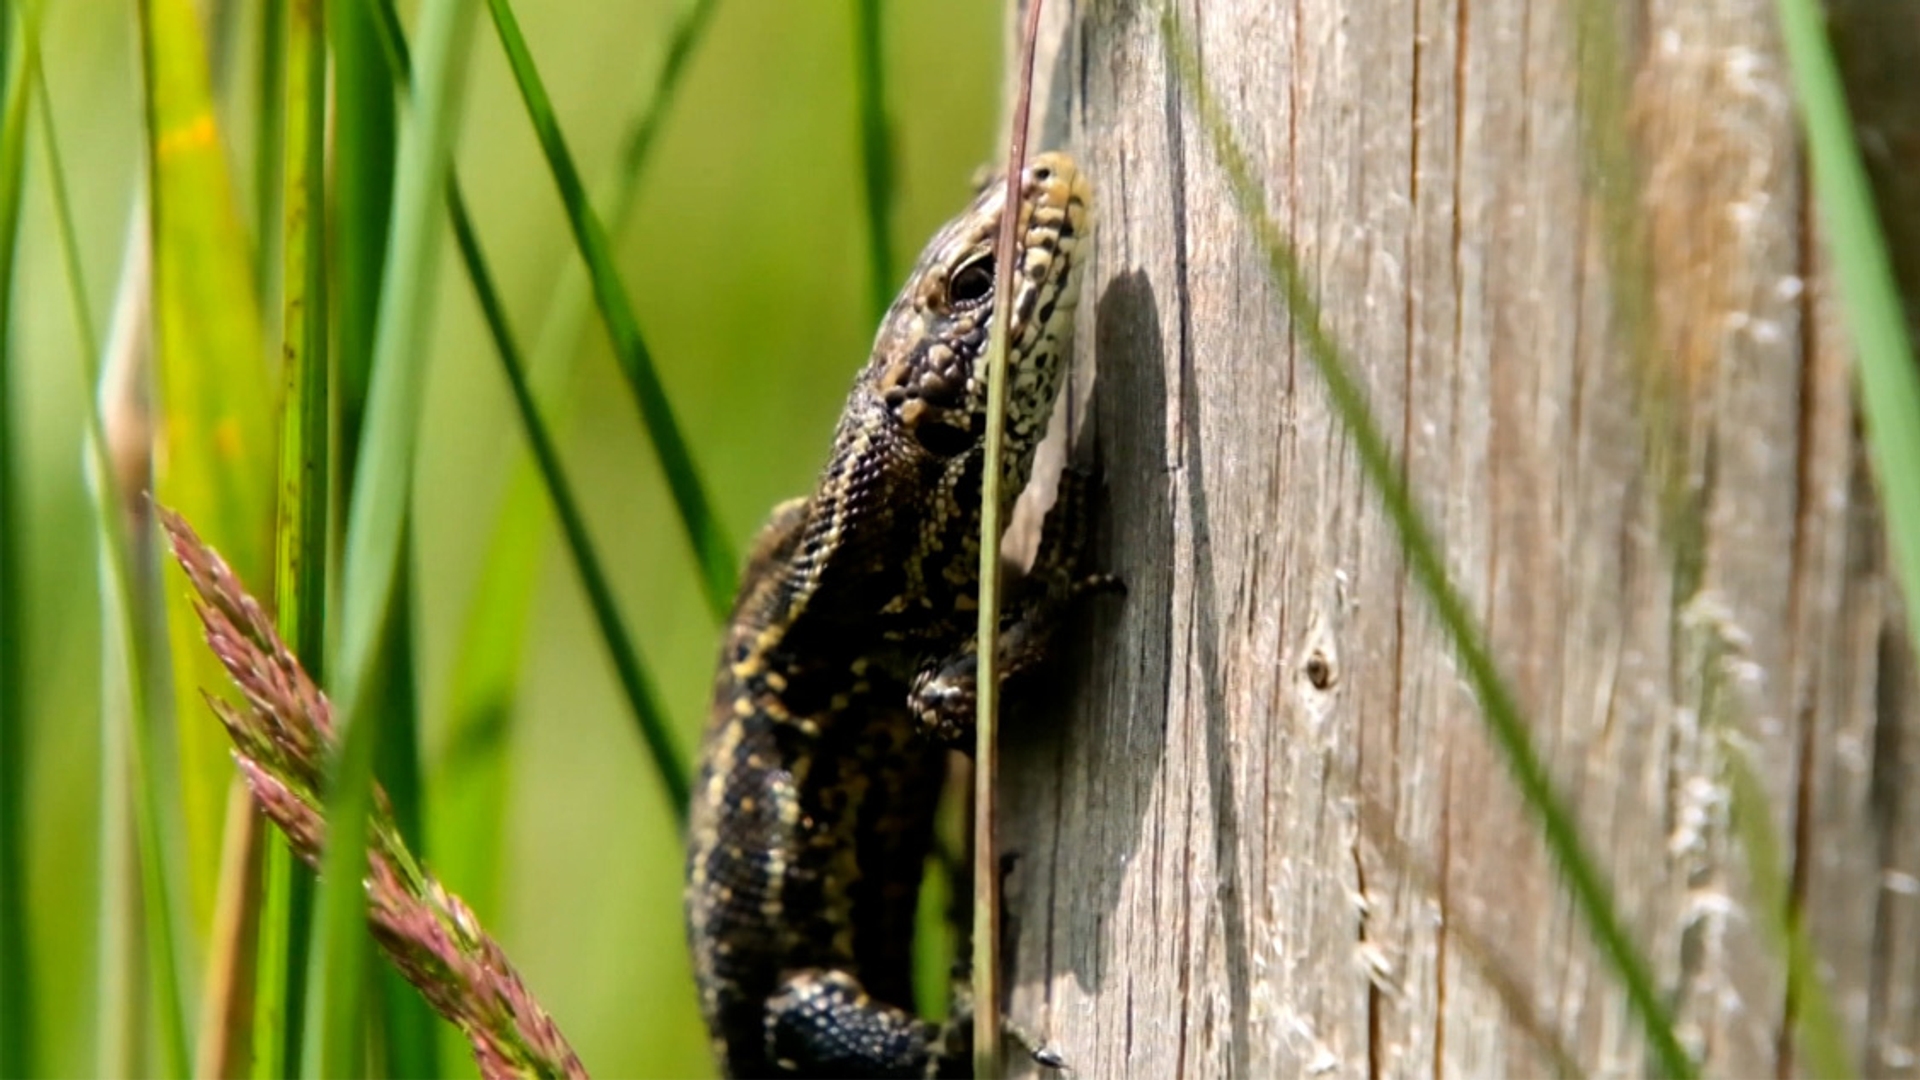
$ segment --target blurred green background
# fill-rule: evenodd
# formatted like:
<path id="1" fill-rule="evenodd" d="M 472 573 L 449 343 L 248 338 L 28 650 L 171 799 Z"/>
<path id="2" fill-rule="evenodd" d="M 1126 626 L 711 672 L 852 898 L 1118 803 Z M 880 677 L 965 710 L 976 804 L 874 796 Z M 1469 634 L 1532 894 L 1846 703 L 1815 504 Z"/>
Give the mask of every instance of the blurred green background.
<path id="1" fill-rule="evenodd" d="M 509 776 L 497 825 L 446 775 L 450 686 L 481 559 L 523 440 L 466 278 L 444 248 L 414 495 L 413 569 L 428 861 L 472 901 L 597 1076 L 699 1075 L 711 1072 L 681 937 L 679 840 L 564 553 L 547 537 L 504 754 Z M 634 225 L 616 238 L 628 292 L 725 526 L 742 550 L 770 505 L 809 486 L 844 393 L 874 333 L 855 85 L 854 5 L 848 0 L 725 0 L 693 54 L 641 184 Z M 3 643 L 25 662 L 25 813 L 33 1022 L 38 1070 L 52 1076 L 94 1073 L 100 949 L 100 605 L 93 522 L 80 467 L 85 383 L 44 168 L 29 153 L 11 347 L 25 609 L 21 641 Z M 564 456 L 625 610 L 689 754 L 704 713 L 718 628 L 698 596 L 693 560 L 597 319 L 585 319 Z M 893 261 L 902 274 L 926 234 L 963 202 L 972 170 L 993 156 L 1001 50 L 1001 5 L 987 0 L 884 0 L 882 46 L 893 165 Z M 106 328 L 144 160 L 137 21 L 128 2 L 57 0 L 45 6 L 40 40 L 96 324 Z M 530 352 L 561 268 L 577 258 L 553 184 L 485 17 L 475 39 L 456 163 L 519 337 Z M 648 101 L 680 3 L 529 0 L 516 9 L 588 183 L 611 174 L 625 129 Z M 244 0 L 214 59 L 223 135 L 243 207 L 253 207 L 254 14 Z M 441 1053 L 444 1068 L 472 1070 L 457 1037 Z M 267 297 L 269 340 L 277 340 L 277 298 Z"/>

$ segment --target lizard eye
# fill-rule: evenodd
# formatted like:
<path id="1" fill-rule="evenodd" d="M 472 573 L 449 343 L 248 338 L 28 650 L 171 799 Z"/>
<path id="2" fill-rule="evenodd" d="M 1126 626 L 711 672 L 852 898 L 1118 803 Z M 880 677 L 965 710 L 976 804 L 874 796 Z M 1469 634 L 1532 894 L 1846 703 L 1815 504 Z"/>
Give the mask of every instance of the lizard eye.
<path id="1" fill-rule="evenodd" d="M 986 300 L 992 294 L 994 273 L 994 259 L 990 252 L 975 257 L 963 264 L 953 272 L 948 281 L 948 302 L 957 307 L 968 307 Z"/>

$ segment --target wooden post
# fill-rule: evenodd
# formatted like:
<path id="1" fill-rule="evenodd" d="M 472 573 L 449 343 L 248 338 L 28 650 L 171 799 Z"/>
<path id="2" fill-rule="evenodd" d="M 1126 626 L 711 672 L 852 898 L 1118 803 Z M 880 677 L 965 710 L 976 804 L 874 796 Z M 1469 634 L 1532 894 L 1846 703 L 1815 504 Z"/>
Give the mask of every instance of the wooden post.
<path id="1" fill-rule="evenodd" d="M 1920 699 L 1859 428 L 1848 346 L 1810 194 L 1771 0 L 1622 5 L 1593 0 L 1180 0 L 1178 14 L 1341 343 L 1552 770 L 1694 1056 L 1716 1076 L 1806 1073 L 1762 895 L 1785 895 L 1804 917 L 1854 1068 L 1912 1075 L 1920 1048 Z M 1002 755 L 1010 1019 L 1042 1034 L 1082 1077 L 1645 1075 L 1656 1068 L 1612 970 L 1591 944 L 1372 489 L 1364 479 L 1171 64 L 1154 3 L 1052 0 L 1041 147 L 1066 140 L 1093 174 L 1101 220 L 1077 338 L 1091 403 L 1075 419 L 1106 475 L 1097 557 L 1130 591 L 1094 602 L 1064 669 L 1006 725 Z M 1743 761 L 1761 780 L 1780 878 L 1757 889 L 1732 812 L 1729 771 Z"/>

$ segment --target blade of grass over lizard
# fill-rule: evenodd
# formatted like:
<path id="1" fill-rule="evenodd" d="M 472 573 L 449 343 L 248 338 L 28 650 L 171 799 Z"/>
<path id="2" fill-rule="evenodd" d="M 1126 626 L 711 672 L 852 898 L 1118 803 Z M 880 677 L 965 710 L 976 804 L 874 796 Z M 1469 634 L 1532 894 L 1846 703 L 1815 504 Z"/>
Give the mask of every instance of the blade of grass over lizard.
<path id="1" fill-rule="evenodd" d="M 1000 517 L 1000 491 L 1006 410 L 1007 346 L 1012 303 L 994 303 L 985 358 L 987 415 L 983 449 L 977 645 L 977 716 L 974 781 L 973 940 L 972 979 L 975 1001 L 973 1040 L 974 1072 L 979 1077 L 999 1077 L 1002 1070 L 998 944 L 1000 940 L 999 873 L 996 848 L 997 714 L 999 695 L 997 661 L 1000 614 L 1000 543 L 1005 529 Z M 1029 0 L 1022 36 L 1005 176 L 1006 193 L 995 246 L 995 297 L 1012 298 L 1016 240 L 1027 148 L 1035 43 L 1042 0 Z"/>
<path id="2" fill-rule="evenodd" d="M 1223 170 L 1240 213 L 1267 256 L 1269 274 L 1355 448 L 1362 470 L 1378 493 L 1398 535 L 1407 564 L 1431 602 L 1480 701 L 1488 727 L 1565 878 L 1572 899 L 1620 979 L 1660 1071 L 1674 1077 L 1692 1077 L 1697 1070 L 1676 1037 L 1665 1006 L 1655 990 L 1648 963 L 1625 930 L 1608 887 L 1581 840 L 1571 812 L 1554 787 L 1527 733 L 1528 727 L 1464 601 L 1448 577 L 1432 535 L 1406 487 L 1386 439 L 1370 413 L 1364 389 L 1321 322 L 1320 311 L 1289 242 L 1266 211 L 1264 193 L 1201 72 L 1199 56 L 1169 7 L 1161 8 L 1161 28 L 1184 89 L 1196 105 L 1205 138 Z"/>
<path id="3" fill-rule="evenodd" d="M 586 525 L 560 464 L 557 450 L 539 414 L 499 299 L 492 285 L 483 254 L 463 203 L 452 193 L 454 232 L 512 391 L 516 408 L 563 530 L 571 554 L 641 732 L 663 782 L 676 821 L 684 828 L 690 794 L 689 778 L 680 753 L 673 745 L 664 710 L 614 603 L 610 585 L 588 537 Z"/>
<path id="4" fill-rule="evenodd" d="M 1819 204 L 1848 316 L 1848 328 L 1855 346 L 1869 448 L 1888 525 L 1888 540 L 1894 568 L 1906 594 L 1909 641 L 1920 649 L 1920 598 L 1920 566 L 1920 490 L 1910 479 L 1920 473 L 1920 378 L 1903 320 L 1902 302 L 1855 135 L 1833 51 L 1823 28 L 1821 8 L 1808 0 L 1778 0 L 1777 9 L 1807 141 L 1815 196 Z"/>
<path id="5" fill-rule="evenodd" d="M 469 901 L 483 914 L 492 911 L 510 764 L 511 705 L 519 685 L 521 657 L 549 522 L 542 475 L 527 456 L 516 456 L 499 509 L 495 514 L 469 608 L 462 623 L 449 695 L 447 749 L 436 774 L 435 795 L 462 808 L 454 819 L 436 815 L 437 864 L 450 880 L 463 882 Z M 642 105 L 628 129 L 616 171 L 594 204 L 603 208 L 611 238 L 623 236 L 631 220 L 654 141 L 717 5 L 715 0 L 700 0 L 683 10 L 669 32 L 661 67 L 646 86 Z M 567 260 L 547 304 L 527 373 L 536 407 L 556 445 L 562 441 L 571 419 L 569 388 L 591 306 L 590 284 L 581 262 Z"/>
<path id="6" fill-rule="evenodd" d="M 891 230 L 893 182 L 893 155 L 885 107 L 881 36 L 881 0 L 854 0 L 854 66 L 864 184 L 864 208 L 866 213 L 871 314 L 877 320 L 889 309 L 897 283 L 893 266 Z"/>
<path id="7" fill-rule="evenodd" d="M 601 311 L 625 376 L 636 397 L 650 441 L 659 460 L 699 566 L 703 593 L 714 618 L 723 619 L 731 606 L 737 586 L 737 556 L 713 511 L 640 331 L 613 260 L 606 230 L 592 209 L 537 70 L 507 0 L 487 0 L 490 14 L 528 113 L 546 155 L 582 257 L 588 265 Z"/>
<path id="8" fill-rule="evenodd" d="M 11 377 L 15 332 L 12 306 L 20 208 L 25 175 L 25 131 L 29 90 L 22 20 L 17 6 L 0 15 L 0 74 L 4 75 L 4 91 L 0 93 L 0 1075 L 21 1076 L 33 1073 L 32 1025 L 30 1015 L 32 971 L 26 949 L 25 883 L 29 880 L 24 846 L 25 704 L 22 682 L 24 641 L 19 542 L 23 526 L 16 504 L 21 454 L 12 422 L 14 384 Z"/>
<path id="9" fill-rule="evenodd" d="M 359 824 L 367 818 L 381 688 L 397 674 L 386 663 L 396 631 L 397 591 L 406 550 L 407 514 L 424 371 L 420 365 L 435 277 L 439 206 L 464 78 L 464 65 L 477 10 L 457 0 L 426 3 L 421 14 L 421 66 L 413 97 L 414 121 L 401 148 L 390 242 L 382 285 L 363 446 L 351 498 L 342 571 L 344 582 L 334 689 L 342 723 L 341 743 L 331 777 L 326 813 L 336 835 L 355 839 L 326 846 L 305 1004 L 306 1027 L 302 1071 L 308 1076 L 335 1076 L 358 1072 L 359 1018 L 367 944 L 361 883 L 366 864 Z"/>

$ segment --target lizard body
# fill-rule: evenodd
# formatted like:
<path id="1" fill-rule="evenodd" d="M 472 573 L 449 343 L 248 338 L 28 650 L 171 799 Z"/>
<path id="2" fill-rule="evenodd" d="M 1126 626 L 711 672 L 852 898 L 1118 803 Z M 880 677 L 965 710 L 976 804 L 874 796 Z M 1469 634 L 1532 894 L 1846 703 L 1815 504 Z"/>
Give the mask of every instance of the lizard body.
<path id="1" fill-rule="evenodd" d="M 913 922 L 949 745 L 971 738 L 973 653 L 977 604 L 986 339 L 994 305 L 994 245 L 1007 185 L 994 181 L 931 240 L 880 327 L 871 357 L 855 381 L 815 492 L 779 506 L 753 549 L 724 639 L 691 807 L 686 907 L 696 978 L 717 1058 L 728 1075 L 907 1076 L 965 1071 L 964 1049 L 944 1045 L 940 1028 L 914 1015 L 910 983 Z M 1025 485 L 1064 371 L 1091 220 L 1091 188 L 1069 157 L 1045 153 L 1031 160 L 1023 177 L 1009 335 L 1007 417 L 1001 490 L 1009 503 Z M 1003 621 L 1001 649 L 1016 670 L 1040 650 L 1048 606 L 1073 590 L 1049 587 L 1028 612 L 1016 604 Z M 1062 581 L 1074 559 L 1058 523 L 1075 496 L 1049 517 L 1040 560 Z"/>

